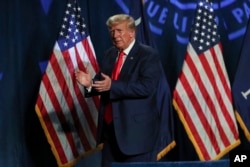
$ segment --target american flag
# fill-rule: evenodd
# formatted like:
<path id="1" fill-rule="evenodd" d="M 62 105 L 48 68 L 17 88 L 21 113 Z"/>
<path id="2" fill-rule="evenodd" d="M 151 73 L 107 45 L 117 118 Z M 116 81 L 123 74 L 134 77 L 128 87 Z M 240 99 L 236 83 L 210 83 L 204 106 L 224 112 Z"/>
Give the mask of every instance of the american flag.
<path id="1" fill-rule="evenodd" d="M 214 11 L 210 2 L 204 0 L 198 2 L 197 9 L 189 41 L 185 58 L 173 95 L 173 100 L 174 106 L 196 151 L 201 161 L 202 160 L 214 160 L 219 159 L 231 150 L 240 144 L 237 126 L 232 104 L 232 100 L 231 89 L 222 54 L 222 48 L 214 15 Z"/>
<path id="2" fill-rule="evenodd" d="M 78 69 L 85 71 L 87 70 L 94 76 L 99 69 L 95 54 L 85 21 L 81 16 L 81 10 L 76 0 L 69 0 L 66 7 L 65 13 L 57 41 L 56 41 L 45 72 L 42 77 L 39 92 L 36 103 L 35 109 L 55 157 L 59 166 L 71 166 L 76 163 L 77 159 L 95 148 L 96 144 L 97 122 L 99 102 L 99 97 L 85 98 L 83 87 L 75 80 L 74 71 Z"/>

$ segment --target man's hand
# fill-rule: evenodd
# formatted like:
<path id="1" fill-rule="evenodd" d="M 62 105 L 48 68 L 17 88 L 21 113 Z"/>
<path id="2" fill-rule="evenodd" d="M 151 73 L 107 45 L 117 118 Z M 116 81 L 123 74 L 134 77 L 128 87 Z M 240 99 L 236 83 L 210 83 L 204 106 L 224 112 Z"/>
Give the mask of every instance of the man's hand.
<path id="1" fill-rule="evenodd" d="M 89 72 L 88 71 L 84 72 L 79 70 L 76 70 L 75 73 L 76 80 L 82 85 L 88 88 L 89 87 L 91 86 L 92 82 L 92 78 Z"/>
<path id="2" fill-rule="evenodd" d="M 103 78 L 103 80 L 99 81 L 95 81 L 92 86 L 92 87 L 98 91 L 98 92 L 102 92 L 110 90 L 111 84 L 111 78 L 109 76 L 102 73 L 101 74 Z"/>

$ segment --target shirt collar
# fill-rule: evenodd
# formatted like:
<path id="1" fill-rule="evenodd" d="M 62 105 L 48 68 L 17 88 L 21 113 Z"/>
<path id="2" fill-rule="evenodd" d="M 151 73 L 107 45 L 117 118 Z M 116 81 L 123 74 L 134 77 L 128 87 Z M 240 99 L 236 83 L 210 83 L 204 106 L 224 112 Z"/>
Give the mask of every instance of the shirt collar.
<path id="1" fill-rule="evenodd" d="M 128 55 L 132 48 L 135 43 L 135 38 L 126 49 L 125 48 L 123 52 L 126 54 L 124 55 Z"/>

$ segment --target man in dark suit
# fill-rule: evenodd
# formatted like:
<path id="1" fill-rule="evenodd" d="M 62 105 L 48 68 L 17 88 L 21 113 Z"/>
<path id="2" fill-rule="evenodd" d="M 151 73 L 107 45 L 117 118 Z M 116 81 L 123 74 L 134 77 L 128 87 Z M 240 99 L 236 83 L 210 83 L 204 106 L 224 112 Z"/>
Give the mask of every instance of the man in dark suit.
<path id="1" fill-rule="evenodd" d="M 160 116 L 157 106 L 156 98 L 156 94 L 161 72 L 161 64 L 156 51 L 150 47 L 142 44 L 135 40 L 136 28 L 135 23 L 133 18 L 124 14 L 118 14 L 110 17 L 106 22 L 112 39 L 113 45 L 106 53 L 99 73 L 93 79 L 89 72 L 85 72 L 77 70 L 75 73 L 77 81 L 86 88 L 86 96 L 101 95 L 100 100 L 100 108 L 98 122 L 98 126 L 97 143 L 104 143 L 102 154 L 102 167 L 110 167 L 112 162 L 143 162 L 156 161 L 156 154 L 155 147 L 159 130 Z"/>

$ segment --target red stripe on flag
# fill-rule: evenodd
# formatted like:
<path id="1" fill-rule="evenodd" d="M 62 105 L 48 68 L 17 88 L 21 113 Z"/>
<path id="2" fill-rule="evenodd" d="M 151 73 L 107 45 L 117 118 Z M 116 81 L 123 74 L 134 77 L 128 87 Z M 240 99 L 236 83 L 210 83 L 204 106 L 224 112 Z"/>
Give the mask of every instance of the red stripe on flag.
<path id="1" fill-rule="evenodd" d="M 196 75 L 195 79 L 198 84 L 204 99 L 206 99 L 206 102 L 209 109 L 210 112 L 211 110 L 211 113 L 216 123 L 218 130 L 219 133 L 223 143 L 224 143 L 224 146 L 228 146 L 230 143 L 224 131 L 220 121 L 218 117 L 217 110 L 212 98 L 209 94 L 209 91 L 203 83 L 205 82 L 201 79 L 200 75 Z M 224 106 L 224 103 L 219 96 L 221 96 L 221 94 L 217 86 L 216 79 L 209 64 L 209 62 L 207 62 L 206 56 L 205 54 L 201 54 L 200 56 L 199 54 L 199 59 L 202 64 L 202 65 L 211 84 L 216 96 L 217 101 L 220 102 L 220 105 Z M 194 62 L 191 63 L 190 66 L 195 66 Z M 193 73 L 199 73 L 196 68 L 196 71 L 191 72 Z M 219 149 L 215 152 L 219 153 Z M 212 52 L 212 56 L 214 56 Z M 216 68 L 217 70 L 217 67 Z"/>
<path id="2" fill-rule="evenodd" d="M 89 126 L 94 137 L 96 137 L 97 131 L 96 125 L 92 117 L 91 112 L 92 112 L 89 108 L 88 104 L 86 102 L 84 95 L 82 94 L 80 89 L 76 82 L 75 83 L 74 89 L 77 95 L 78 100 L 80 105 L 82 108 L 83 113 L 84 113 Z M 82 61 L 80 58 L 80 56 L 76 48 L 77 47 L 74 47 L 76 52 L 76 58 L 79 69 L 83 69 L 85 71 L 87 70 Z M 96 101 L 96 107 L 97 109 L 97 104 L 99 104 L 99 101 Z M 72 78 L 74 81 L 75 79 L 74 77 L 74 79 Z M 94 99 L 94 97 L 91 98 Z"/>
<path id="3" fill-rule="evenodd" d="M 211 84 L 206 83 L 201 79 L 201 75 L 202 75 L 197 69 L 194 62 L 191 60 L 189 59 L 192 57 L 188 56 L 187 56 L 186 60 L 193 74 L 198 74 L 194 76 L 194 77 L 201 93 L 203 97 L 203 99 L 205 99 L 207 104 L 206 105 L 208 106 L 210 113 L 213 117 L 215 121 L 217 127 L 219 131 L 218 131 L 222 141 L 224 144 L 224 146 L 228 146 L 229 144 L 229 142 L 224 130 L 223 129 L 221 125 L 221 123 L 216 112 L 216 108 L 213 101 L 212 97 L 209 95 L 209 91 L 211 91 L 207 86 Z M 210 82 L 213 87 L 213 89 L 217 95 L 216 91 L 217 92 L 219 92 L 217 87 L 213 72 L 212 71 L 209 65 L 209 62 L 207 62 L 206 55 L 202 54 L 200 56 L 199 54 L 199 59 L 202 64 L 203 67 L 206 72 L 206 76 L 207 75 Z M 211 132 L 213 131 L 210 125 L 209 127 L 208 135 L 212 135 L 211 138 L 211 143 L 213 143 L 214 148 L 217 154 L 220 152 L 220 149 L 218 145 L 218 141 L 217 141 L 214 133 Z M 209 124 L 207 121 L 207 119 L 205 115 L 201 122 L 205 121 Z M 196 111 L 202 111 L 201 107 L 200 109 L 196 109 Z M 207 126 L 204 126 L 204 128 L 208 128 Z M 206 86 L 203 84 L 207 84 Z"/>
<path id="4" fill-rule="evenodd" d="M 218 101 L 219 105 L 221 111 L 223 111 L 223 107 L 225 110 L 225 104 L 221 96 L 220 90 L 219 89 L 217 85 L 217 81 L 218 82 L 215 77 L 215 74 L 213 74 L 212 70 L 209 65 L 209 63 L 205 57 L 205 55 L 203 54 L 199 56 L 204 58 L 202 58 L 200 59 L 203 66 L 206 71 L 206 73 L 215 93 L 216 101 Z M 208 92 L 206 92 L 207 100 L 206 102 L 210 102 L 208 105 L 209 108 L 215 120 L 218 129 L 219 135 L 220 133 L 221 140 L 224 144 L 225 147 L 229 145 L 230 145 L 230 141 L 228 139 L 222 126 L 217 113 L 218 107 L 216 110 L 216 106 L 214 106 L 213 100 L 208 94 Z M 210 52 L 214 59 L 217 59 L 218 56 L 214 56 L 216 55 L 212 52 Z M 217 68 L 215 68 L 218 73 L 218 69 L 221 68 L 219 64 L 214 66 Z M 225 74 L 222 74 L 218 76 L 221 78 Z M 228 114 L 228 111 L 225 111 L 224 114 Z M 212 48 L 208 51 L 212 51 L 213 50 Z M 226 86 L 225 84 L 224 87 Z M 207 91 L 209 91 L 208 89 Z"/>
<path id="5" fill-rule="evenodd" d="M 43 77 L 43 82 L 46 89 L 48 93 L 50 99 L 51 99 L 53 107 L 54 107 L 55 113 L 53 114 L 56 114 L 58 119 L 59 119 L 60 123 L 61 124 L 64 131 L 65 132 L 67 132 L 67 130 L 65 126 L 62 126 L 67 124 L 67 121 L 63 112 L 61 111 L 63 111 L 59 102 L 53 89 L 51 88 L 54 86 L 52 86 L 46 73 L 45 73 Z M 75 157 L 77 157 L 79 155 L 77 151 L 76 152 L 77 148 L 76 145 L 75 145 L 73 137 L 71 133 L 65 133 L 65 135 L 67 139 L 71 149 L 74 156 Z"/>
<path id="6" fill-rule="evenodd" d="M 75 107 L 73 98 L 69 89 L 70 89 L 67 85 L 67 83 L 64 77 L 64 75 L 60 69 L 61 69 L 56 59 L 56 55 L 52 54 L 51 58 L 51 62 L 53 62 L 53 64 L 51 65 L 54 71 L 58 71 L 55 74 L 56 77 L 60 86 L 65 99 L 66 99 L 66 102 L 68 105 L 70 113 L 73 119 L 74 126 L 77 127 L 77 132 L 80 137 L 82 144 L 84 144 L 87 149 L 91 148 L 89 144 L 89 143 L 86 142 L 86 137 L 84 133 L 84 131 L 79 120 L 80 119 L 77 115 L 76 110 L 75 112 Z M 67 64 L 68 70 L 73 67 L 70 56 L 68 53 L 69 52 L 62 52 L 63 56 L 66 66 Z M 73 69 L 71 73 L 69 70 L 69 72 L 71 76 L 71 81 L 72 79 L 72 73 L 74 72 Z"/>
<path id="7" fill-rule="evenodd" d="M 230 103 L 231 105 L 232 103 L 232 98 L 231 89 L 229 83 L 228 84 L 226 77 L 228 77 L 224 75 L 222 68 L 219 62 L 217 54 L 215 52 L 215 48 L 210 49 L 210 50 L 213 56 L 214 61 L 217 68 L 218 75 L 219 75 L 224 88 L 228 99 L 229 99 Z M 231 111 L 228 111 L 225 105 L 225 103 L 222 103 L 223 105 L 221 106 L 223 114 L 229 126 L 230 125 L 235 125 L 235 123 L 229 113 Z M 235 139 L 238 139 L 238 131 L 236 126 L 231 126 L 231 130 L 233 134 Z M 222 98 L 220 93 L 220 99 L 218 96 L 217 99 L 219 100 L 223 99 L 223 96 Z M 221 50 L 221 43 L 219 43 L 219 47 Z M 216 91 L 220 92 L 219 91 L 218 88 Z M 223 102 L 223 100 L 221 101 Z M 233 109 L 232 110 L 233 112 Z"/>
<path id="8" fill-rule="evenodd" d="M 80 69 L 86 72 L 88 69 L 84 65 L 83 60 L 82 62 L 81 57 L 77 49 L 75 48 L 77 47 L 74 47 L 76 51 L 76 58 L 79 69 Z M 98 96 L 94 96 L 90 98 L 94 99 L 93 100 L 97 109 L 99 109 L 100 104 L 99 99 L 99 97 Z M 89 56 L 89 54 L 87 54 L 87 55 L 90 61 L 90 59 L 94 59 L 90 57 L 95 57 L 92 55 L 93 56 Z M 99 67 L 95 67 L 95 68 L 92 66 L 94 69 L 95 70 L 99 70 Z M 97 65 L 97 63 L 90 63 L 93 64 Z M 93 53 L 92 51 L 90 55 Z M 85 41 L 83 44 L 86 43 Z M 97 74 L 97 71 L 96 72 Z"/>
<path id="9" fill-rule="evenodd" d="M 232 104 L 232 99 L 231 90 L 230 86 L 228 82 L 228 78 L 227 80 L 228 77 L 224 75 L 222 68 L 219 62 L 220 62 L 222 61 L 218 60 L 218 57 L 216 52 L 218 52 L 218 50 L 215 50 L 215 47 L 211 48 L 210 50 L 213 56 L 214 62 L 217 68 L 217 71 L 220 77 L 226 93 L 228 98 Z M 221 43 L 218 44 L 219 49 L 220 53 L 222 49 Z"/>
<path id="10" fill-rule="evenodd" d="M 73 88 L 75 88 L 76 93 L 78 93 L 78 96 L 77 97 L 80 103 L 79 103 L 86 118 L 86 120 L 88 123 L 88 125 L 91 131 L 92 135 L 96 138 L 97 130 L 95 122 L 93 120 L 91 113 L 90 113 L 91 111 L 88 106 L 83 95 L 81 94 L 78 86 L 77 85 Z"/>
<path id="11" fill-rule="evenodd" d="M 190 115 L 190 114 L 184 104 L 182 100 L 181 96 L 180 96 L 178 91 L 175 91 L 174 94 L 175 99 L 177 104 L 178 104 L 179 108 L 181 108 L 182 109 L 180 113 L 184 116 L 185 120 L 185 123 L 189 126 L 185 128 L 188 128 L 190 131 L 192 136 L 193 136 L 198 147 L 197 149 L 199 149 L 202 154 L 203 158 L 205 159 L 209 159 L 210 157 L 208 152 L 207 151 L 203 141 L 199 135 L 194 135 L 199 133 L 197 130 L 196 125 L 194 125 L 193 120 Z"/>
<path id="12" fill-rule="evenodd" d="M 229 114 L 230 111 L 227 110 L 225 102 L 223 99 L 221 92 L 220 94 L 221 90 L 217 87 L 216 79 L 215 81 L 214 75 L 211 68 L 210 69 L 209 62 L 205 59 L 201 59 L 201 61 L 204 67 L 205 70 L 206 68 L 206 72 L 209 77 L 210 81 L 213 86 L 214 91 L 216 96 L 215 96 L 219 104 L 219 106 L 222 112 L 224 117 L 228 124 L 229 125 L 233 125 L 235 124 L 232 118 Z M 232 99 L 230 93 L 230 88 L 228 87 L 228 83 L 227 83 L 225 74 L 221 71 L 223 71 L 218 59 L 218 55 L 215 53 L 215 49 L 214 47 L 209 50 L 213 58 L 213 60 L 215 64 L 216 70 L 220 79 L 221 83 L 222 83 L 228 98 L 232 104 Z M 210 105 L 208 106 L 211 107 L 213 106 L 213 109 L 210 111 L 213 111 L 213 115 L 216 121 L 222 140 L 222 141 L 226 147 L 227 146 L 230 145 L 230 142 L 227 137 L 222 127 L 217 114 L 216 115 L 216 110 L 214 105 Z M 231 129 L 236 140 L 237 137 L 237 133 L 236 126 L 232 126 Z M 213 99 L 209 98 L 210 101 L 213 101 L 211 100 Z M 205 56 L 204 53 L 203 56 Z"/>
<path id="13" fill-rule="evenodd" d="M 204 131 L 206 131 L 207 135 L 208 136 L 211 143 L 213 143 L 213 149 L 217 152 L 219 147 L 217 143 L 217 142 L 214 143 L 212 142 L 217 140 L 216 139 L 215 135 L 212 130 L 210 125 L 206 117 L 202 111 L 202 108 L 199 103 L 195 95 L 195 93 L 190 85 L 191 83 L 188 82 L 185 75 L 182 75 L 180 78 L 180 83 L 181 81 L 182 85 L 185 85 L 184 90 L 185 88 L 186 94 L 187 94 L 192 97 L 190 100 L 192 104 L 193 105 L 195 110 L 192 112 L 195 112 L 199 119 L 203 127 Z M 193 135 L 198 146 L 201 141 L 200 133 L 193 133 Z M 201 147 L 205 145 L 201 144 L 203 145 L 199 146 L 202 151 L 202 152 L 206 150 L 205 146 L 203 149 L 203 147 Z M 188 122 L 186 123 L 190 126 L 189 124 L 193 122 L 186 121 Z M 188 113 L 187 112 L 183 115 L 187 116 Z M 190 62 L 188 63 L 188 57 L 187 59 L 187 64 L 189 64 Z M 180 110 L 182 111 L 180 112 L 186 112 L 184 111 Z M 198 90 L 201 91 L 205 91 L 203 90 Z M 204 158 L 206 158 L 205 155 Z M 198 84 L 197 82 L 196 84 Z M 197 89 L 196 91 L 198 91 Z M 184 105 L 183 107 L 185 107 Z M 194 70 L 193 71 L 194 73 Z"/>
<path id="14" fill-rule="evenodd" d="M 50 136 L 50 137 L 53 142 L 53 143 L 57 149 L 53 150 L 56 151 L 59 156 L 58 157 L 60 158 L 61 162 L 66 163 L 68 161 L 64 151 L 62 147 L 61 143 L 57 135 L 56 136 L 56 132 L 52 123 L 52 121 L 51 121 L 43 101 L 41 98 L 41 97 L 38 93 L 37 101 L 37 105 L 39 109 L 39 111 L 42 116 L 41 120 L 42 119 L 43 120 L 45 127 L 46 125 L 47 130 L 46 130 Z"/>
<path id="15" fill-rule="evenodd" d="M 91 47 L 88 41 L 88 38 L 85 38 L 82 42 L 83 45 L 87 54 L 92 66 L 97 74 L 98 70 L 99 72 L 99 67 L 98 65 L 95 57 Z"/>
<path id="16" fill-rule="evenodd" d="M 60 69 L 60 67 L 56 59 L 55 60 L 55 55 L 53 54 L 51 59 L 55 62 L 54 63 L 52 66 L 52 67 L 54 70 L 58 69 L 58 75 L 56 75 L 57 78 L 59 82 L 58 82 L 61 88 L 65 98 L 70 110 L 70 112 L 72 116 L 74 121 L 73 122 L 77 130 L 77 132 L 80 137 L 81 142 L 86 150 L 92 149 L 91 148 L 90 144 L 89 144 L 85 134 L 78 116 L 75 110 L 75 107 L 73 98 L 70 92 L 64 77 L 62 76 L 64 75 Z M 63 51 L 65 52 L 62 52 L 65 63 L 70 71 L 71 67 L 72 71 L 71 72 L 69 71 L 72 83 L 75 78 L 73 77 L 74 71 L 73 64 L 69 54 L 68 51 Z M 91 115 L 90 117 L 86 117 L 89 123 L 92 119 Z M 84 111 L 88 109 L 88 111 L 85 111 L 89 113 L 89 110 L 86 104 Z M 79 101 L 81 104 L 84 99 L 80 100 L 82 101 Z M 80 93 L 76 92 L 77 95 L 79 96 Z"/>

